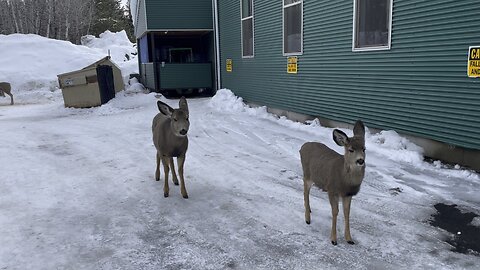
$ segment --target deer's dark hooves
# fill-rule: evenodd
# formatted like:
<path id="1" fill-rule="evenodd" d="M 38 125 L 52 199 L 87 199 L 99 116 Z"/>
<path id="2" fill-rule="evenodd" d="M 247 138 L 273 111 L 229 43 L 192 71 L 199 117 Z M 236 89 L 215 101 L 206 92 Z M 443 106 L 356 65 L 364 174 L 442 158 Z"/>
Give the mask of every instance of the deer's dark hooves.
<path id="1" fill-rule="evenodd" d="M 178 186 L 180 184 L 178 182 L 174 182 L 174 185 Z"/>
<path id="2" fill-rule="evenodd" d="M 169 194 L 168 193 L 164 193 L 164 196 L 165 198 L 169 196 Z"/>
<path id="3" fill-rule="evenodd" d="M 332 245 L 336 246 L 337 245 L 337 241 L 331 241 Z"/>
<path id="4" fill-rule="evenodd" d="M 155 181 L 159 181 L 160 179 L 159 178 L 155 178 Z"/>
<path id="5" fill-rule="evenodd" d="M 353 241 L 347 241 L 348 244 L 353 245 L 356 243 Z"/>
<path id="6" fill-rule="evenodd" d="M 311 222 L 306 220 L 306 222 L 305 220 L 306 224 L 310 225 Z"/>
<path id="7" fill-rule="evenodd" d="M 189 198 L 188 195 L 182 195 L 184 199 L 188 199 Z"/>

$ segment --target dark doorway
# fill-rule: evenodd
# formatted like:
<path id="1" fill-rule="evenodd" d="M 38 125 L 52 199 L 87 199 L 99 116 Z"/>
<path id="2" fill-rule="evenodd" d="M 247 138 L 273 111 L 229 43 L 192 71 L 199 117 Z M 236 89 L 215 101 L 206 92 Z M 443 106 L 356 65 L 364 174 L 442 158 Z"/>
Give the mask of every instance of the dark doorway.
<path id="1" fill-rule="evenodd" d="M 110 100 L 115 97 L 114 80 L 112 67 L 107 65 L 99 65 L 96 70 L 97 70 L 97 75 L 100 93 L 101 99 L 101 104 L 105 104 L 106 103 Z"/>

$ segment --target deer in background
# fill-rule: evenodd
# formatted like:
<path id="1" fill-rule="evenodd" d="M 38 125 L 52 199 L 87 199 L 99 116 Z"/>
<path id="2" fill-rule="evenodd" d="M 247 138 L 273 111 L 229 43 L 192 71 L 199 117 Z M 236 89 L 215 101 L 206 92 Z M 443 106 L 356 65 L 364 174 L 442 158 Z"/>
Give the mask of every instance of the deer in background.
<path id="1" fill-rule="evenodd" d="M 358 193 L 365 174 L 365 126 L 359 119 L 355 124 L 353 131 L 355 136 L 349 138 L 343 131 L 336 129 L 333 132 L 333 139 L 337 145 L 344 147 L 344 155 L 339 154 L 322 143 L 314 142 L 308 142 L 303 145 L 300 150 L 301 162 L 303 170 L 304 192 L 305 218 L 306 223 L 310 225 L 310 217 L 311 211 L 309 201 L 310 190 L 313 184 L 327 192 L 332 212 L 331 243 L 337 246 L 337 232 L 336 227 L 339 208 L 339 199 L 342 199 L 345 224 L 345 239 L 350 244 L 354 244 L 350 232 L 349 216 L 352 197 Z"/>
<path id="2" fill-rule="evenodd" d="M 11 92 L 11 87 L 10 83 L 6 82 L 0 82 L 0 96 L 5 97 L 5 94 L 9 95 L 11 99 L 10 105 L 12 105 L 14 104 L 13 95 Z"/>
<path id="3" fill-rule="evenodd" d="M 157 105 L 160 112 L 154 117 L 152 125 L 153 141 L 157 151 L 156 156 L 156 168 L 155 177 L 156 181 L 160 181 L 160 164 L 163 163 L 165 181 L 164 184 L 164 197 L 169 197 L 169 192 L 168 177 L 170 167 L 172 172 L 172 179 L 174 184 L 178 185 L 178 179 L 175 170 L 173 157 L 177 157 L 178 172 L 180 179 L 182 198 L 188 198 L 184 180 L 184 163 L 188 145 L 188 140 L 187 133 L 189 129 L 189 112 L 186 98 L 182 97 L 179 102 L 179 109 L 174 109 L 161 101 L 157 101 Z"/>

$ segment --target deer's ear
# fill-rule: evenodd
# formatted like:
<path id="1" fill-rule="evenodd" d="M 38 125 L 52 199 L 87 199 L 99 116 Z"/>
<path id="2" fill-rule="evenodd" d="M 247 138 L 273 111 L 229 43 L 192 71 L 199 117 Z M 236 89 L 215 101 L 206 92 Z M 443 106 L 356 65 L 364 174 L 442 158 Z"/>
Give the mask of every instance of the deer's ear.
<path id="1" fill-rule="evenodd" d="M 171 116 L 173 112 L 173 108 L 172 108 L 168 105 L 160 101 L 157 101 L 157 105 L 160 112 L 165 115 L 169 117 L 171 117 Z"/>
<path id="2" fill-rule="evenodd" d="M 179 101 L 179 108 L 186 112 L 188 116 L 188 114 L 189 111 L 187 101 L 185 97 L 183 95 Z"/>
<path id="3" fill-rule="evenodd" d="M 337 129 L 336 128 L 333 132 L 333 139 L 337 145 L 342 146 L 344 146 L 348 144 L 349 142 L 348 136 L 342 131 Z"/>
<path id="4" fill-rule="evenodd" d="M 361 120 L 357 120 L 354 126 L 353 132 L 354 134 L 354 136 L 365 137 L 365 127 L 362 121 Z"/>

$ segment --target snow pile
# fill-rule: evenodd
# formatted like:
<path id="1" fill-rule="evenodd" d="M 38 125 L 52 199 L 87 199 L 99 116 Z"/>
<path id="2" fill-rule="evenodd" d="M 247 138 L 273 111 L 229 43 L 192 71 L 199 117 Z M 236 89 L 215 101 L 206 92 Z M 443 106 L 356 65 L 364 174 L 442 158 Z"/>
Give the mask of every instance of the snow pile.
<path id="1" fill-rule="evenodd" d="M 378 133 L 372 134 L 367 137 L 366 144 L 367 149 L 373 148 L 377 149 L 375 150 L 393 160 L 406 162 L 414 164 L 417 163 L 421 163 L 423 160 L 423 149 L 411 142 L 407 139 L 401 136 L 396 132 L 392 130 L 384 130 Z"/>
<path id="2" fill-rule="evenodd" d="M 225 89 L 219 89 L 210 101 L 209 106 L 219 111 L 233 113 L 240 113 L 245 112 L 252 116 L 266 116 L 266 107 L 252 108 L 246 105 L 241 97 L 237 97 L 231 90 Z"/>
<path id="3" fill-rule="evenodd" d="M 78 46 L 66 41 L 55 40 L 31 34 L 26 35 L 20 34 L 13 34 L 11 35 L 0 35 L 0 58 L 2 63 L 0 66 L 0 81 L 6 81 L 11 83 L 12 87 L 12 91 L 18 100 L 22 99 L 22 92 L 31 91 L 52 92 L 56 90 L 57 84 L 57 74 L 68 72 L 84 67 L 105 56 L 98 51 L 82 46 Z M 35 97 L 39 94 L 33 94 Z M 31 96 L 30 92 L 27 96 Z"/>
<path id="4" fill-rule="evenodd" d="M 107 30 L 97 38 L 93 35 L 89 35 L 82 37 L 81 44 L 90 48 L 95 49 L 101 52 L 105 55 L 110 55 L 113 62 L 115 62 L 120 68 L 124 77 L 124 81 L 127 82 L 129 74 L 138 73 L 138 63 L 136 60 L 137 52 L 136 45 L 129 40 L 125 31 L 123 30 L 119 32 L 112 32 Z"/>
<path id="5" fill-rule="evenodd" d="M 246 112 L 246 107 L 244 103 L 242 98 L 235 96 L 231 90 L 225 89 L 219 89 L 216 93 L 212 98 L 209 103 L 210 107 L 214 108 L 219 111 L 229 112 L 233 113 L 238 112 Z"/>
<path id="6" fill-rule="evenodd" d="M 480 227 L 480 217 L 476 216 L 478 217 L 476 217 L 472 220 L 471 225 L 478 227 Z"/>
<path id="7" fill-rule="evenodd" d="M 86 46 L 90 48 L 98 49 L 106 55 L 110 54 L 113 61 L 119 64 L 123 62 L 128 61 L 135 57 L 137 52 L 135 44 L 130 42 L 125 31 L 124 30 L 115 33 L 107 30 L 103 33 L 97 39 L 94 35 L 89 35 L 83 36 L 81 41 L 82 45 Z"/>
<path id="8" fill-rule="evenodd" d="M 433 165 L 423 161 L 423 149 L 392 130 L 385 130 L 375 134 L 371 134 L 367 126 L 366 135 L 366 147 L 368 152 L 373 152 L 382 156 L 392 161 L 410 164 L 422 169 L 444 169 L 440 172 L 447 177 L 461 177 L 474 180 L 480 177 L 473 171 L 463 169 L 458 166 L 452 169 L 446 167 L 440 161 L 436 161 Z M 216 95 L 210 99 L 209 106 L 220 112 L 233 114 L 244 113 L 253 116 L 274 121 L 283 126 L 293 129 L 308 132 L 315 135 L 315 140 L 319 140 L 338 151 L 337 148 L 331 139 L 332 128 L 322 127 L 319 120 L 315 119 L 306 123 L 307 124 L 292 121 L 285 117 L 278 117 L 267 112 L 266 107 L 252 108 L 245 104 L 242 98 L 236 96 L 230 89 L 222 89 L 217 91 Z M 353 135 L 352 131 L 347 129 L 342 129 L 349 136 Z"/>
<path id="9" fill-rule="evenodd" d="M 125 54 L 132 56 L 136 50 L 133 44 L 129 42 L 124 31 L 115 34 L 107 31 L 98 38 L 90 37 L 85 39 L 90 47 L 79 45 L 75 45 L 70 42 L 51 39 L 31 34 L 0 35 L 0 81 L 6 81 L 11 83 L 16 104 L 41 103 L 61 99 L 61 91 L 59 91 L 57 75 L 83 68 L 108 55 L 108 49 L 112 54 L 112 60 L 121 68 L 124 78 L 128 78 L 129 73 L 138 73 L 138 61 L 134 58 L 124 62 Z"/>

